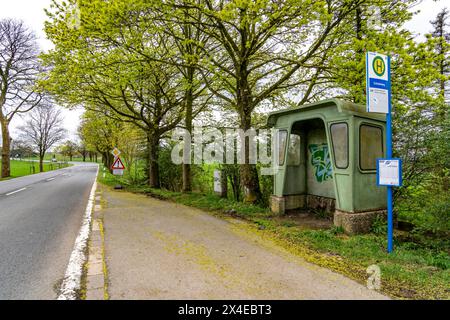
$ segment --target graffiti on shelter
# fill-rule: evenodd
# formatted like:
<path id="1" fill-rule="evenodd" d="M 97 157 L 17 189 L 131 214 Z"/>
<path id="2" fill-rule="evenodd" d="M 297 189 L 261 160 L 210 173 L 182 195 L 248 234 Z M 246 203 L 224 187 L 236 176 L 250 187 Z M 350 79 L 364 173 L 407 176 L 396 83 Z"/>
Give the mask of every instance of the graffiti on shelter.
<path id="1" fill-rule="evenodd" d="M 332 179 L 332 167 L 329 149 L 327 144 L 312 144 L 308 146 L 311 153 L 311 163 L 315 171 L 315 176 L 317 181 L 321 183 L 326 181 Z"/>

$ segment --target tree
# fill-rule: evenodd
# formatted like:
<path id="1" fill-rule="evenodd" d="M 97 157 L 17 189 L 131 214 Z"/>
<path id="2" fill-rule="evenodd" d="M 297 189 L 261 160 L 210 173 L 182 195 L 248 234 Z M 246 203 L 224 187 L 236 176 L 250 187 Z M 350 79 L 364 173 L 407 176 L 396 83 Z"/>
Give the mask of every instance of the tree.
<path id="1" fill-rule="evenodd" d="M 59 146 L 59 153 L 63 155 L 64 156 L 69 158 L 69 161 L 72 161 L 74 156 L 76 155 L 78 149 L 78 145 L 74 142 L 70 140 L 66 140 L 63 144 Z"/>
<path id="2" fill-rule="evenodd" d="M 434 64 L 438 70 L 439 74 L 437 81 L 437 92 L 440 99 L 440 104 L 434 115 L 435 130 L 432 136 L 432 146 L 429 159 L 430 162 L 436 165 L 437 176 L 443 176 L 443 188 L 444 192 L 448 192 L 450 185 L 450 156 L 448 150 L 449 145 L 450 121 L 450 85 L 449 87 L 450 78 L 450 13 L 447 8 L 443 8 L 437 15 L 435 20 L 431 21 L 433 27 L 433 31 L 428 37 L 428 41 L 435 55 Z"/>
<path id="3" fill-rule="evenodd" d="M 34 91 L 34 84 L 41 69 L 37 58 L 38 52 L 38 48 L 35 35 L 20 21 L 9 19 L 0 20 L 0 124 L 2 132 L 2 165 L 1 178 L 10 177 L 10 155 L 11 139 L 9 129 L 9 125 L 14 116 L 28 112 L 40 102 L 41 96 Z"/>
<path id="4" fill-rule="evenodd" d="M 447 86 L 450 78 L 450 31 L 446 28 L 450 27 L 450 13 L 447 8 L 443 8 L 438 14 L 435 20 L 431 21 L 433 28 L 434 28 L 430 36 L 436 41 L 435 52 L 437 54 L 436 65 L 438 69 L 441 76 L 438 80 L 439 94 L 450 104 L 450 90 Z"/>
<path id="5" fill-rule="evenodd" d="M 398 93 L 404 96 L 401 91 L 408 88 L 409 78 L 414 76 L 414 71 L 423 70 L 423 62 L 409 58 L 413 55 L 417 55 L 420 50 L 414 41 L 412 34 L 403 28 L 404 23 L 410 19 L 412 15 L 408 9 L 416 0 L 396 1 L 379 0 L 377 1 L 367 1 L 359 5 L 352 15 L 347 16 L 344 22 L 339 29 L 333 42 L 333 49 L 328 51 L 323 61 L 321 71 L 318 77 L 319 85 L 316 89 L 323 94 L 317 96 L 320 98 L 338 95 L 343 98 L 364 105 L 366 101 L 365 83 L 366 79 L 365 60 L 367 51 L 371 51 L 389 54 L 392 58 L 391 65 L 394 89 Z"/>
<path id="6" fill-rule="evenodd" d="M 185 93 L 184 97 L 185 113 L 184 126 L 188 133 L 192 135 L 193 120 L 199 113 L 205 109 L 206 103 L 200 103 L 199 105 L 195 103 L 199 96 L 207 88 L 205 81 L 210 81 L 203 71 L 203 78 L 201 75 L 201 67 L 198 63 L 207 56 L 205 48 L 208 48 L 208 35 L 202 32 L 200 28 L 196 28 L 193 22 L 203 19 L 202 13 L 197 11 L 195 21 L 190 17 L 191 7 L 183 6 L 177 10 L 168 10 L 165 8 L 160 11 L 162 18 L 159 16 L 159 21 L 163 26 L 162 31 L 171 39 L 174 44 L 173 57 L 167 62 L 173 65 L 177 66 L 185 81 Z M 183 178 L 182 192 L 188 192 L 192 191 L 192 178 L 191 165 L 188 163 L 183 163 Z M 189 4 L 189 1 L 181 0 L 179 4 Z M 208 103 L 209 97 L 206 101 Z"/>
<path id="7" fill-rule="evenodd" d="M 204 55 L 208 36 L 201 32 L 199 28 L 195 28 L 187 11 L 191 11 L 187 6 L 178 10 L 172 7 L 169 11 L 167 6 L 161 6 L 158 2 L 146 1 L 116 0 L 113 6 L 97 0 L 86 4 L 79 3 L 83 17 L 83 27 L 85 34 L 89 34 L 89 41 L 95 41 L 96 45 L 100 45 L 105 48 L 111 47 L 124 49 L 126 55 L 134 58 L 136 64 L 141 60 L 157 63 L 158 67 L 164 69 L 175 70 L 177 80 L 174 87 L 179 93 L 180 111 L 184 116 L 183 124 L 188 132 L 192 133 L 192 121 L 200 112 L 204 110 L 211 96 L 204 83 L 205 73 L 202 77 L 199 72 L 199 62 Z M 191 164 L 183 163 L 183 191 L 188 192 L 192 190 Z M 149 50 L 152 46 L 150 33 L 159 50 Z M 182 0 L 178 3 L 187 3 L 191 1 Z M 64 7 L 60 7 L 60 12 L 64 11 Z M 149 160 L 156 157 L 149 155 Z M 151 153 L 154 148 L 148 148 Z M 127 64 L 134 63 L 128 60 Z M 97 24 L 101 20 L 103 24 Z M 202 48 L 197 45 L 201 44 Z"/>
<path id="8" fill-rule="evenodd" d="M 19 130 L 21 139 L 28 142 L 36 151 L 39 157 L 39 164 L 40 172 L 43 172 L 43 163 L 44 157 L 47 151 L 64 138 L 66 131 L 63 127 L 63 118 L 60 110 L 57 110 L 49 101 L 41 101 L 29 114 L 24 126 L 20 126 Z"/>
<path id="9" fill-rule="evenodd" d="M 149 186 L 159 188 L 159 178 L 158 159 L 161 137 L 174 128 L 182 121 L 184 114 L 184 92 L 185 84 L 183 78 L 175 67 L 163 63 L 170 55 L 165 48 L 165 37 L 151 29 L 139 28 L 132 24 L 135 20 L 123 18 L 133 14 L 138 4 L 128 1 L 117 1 L 115 7 L 102 1 L 81 2 L 80 10 L 83 17 L 83 28 L 73 29 L 66 24 L 66 16 L 71 13 L 66 6 L 55 3 L 56 13 L 48 13 L 52 21 L 46 25 L 47 36 L 56 44 L 57 49 L 43 56 L 44 62 L 52 68 L 42 85 L 58 97 L 67 106 L 84 105 L 87 109 L 109 117 L 113 121 L 129 122 L 145 131 L 148 140 Z M 136 57 L 135 47 L 141 48 L 140 56 Z M 99 19 L 107 23 L 98 25 Z M 134 47 L 129 45 L 129 41 L 133 41 Z"/>
<path id="10" fill-rule="evenodd" d="M 77 130 L 79 141 L 80 141 L 78 145 L 79 147 L 78 152 L 82 155 L 83 159 L 83 162 L 85 162 L 87 157 L 89 157 L 89 160 L 97 162 L 97 156 L 98 150 L 93 145 L 88 142 L 88 136 L 87 138 L 88 133 L 84 129 L 84 125 L 83 125 L 85 120 L 83 119 L 81 123 L 78 127 Z"/>
<path id="11" fill-rule="evenodd" d="M 429 171 L 434 162 L 427 160 L 430 148 L 433 143 L 431 138 L 437 122 L 433 120 L 434 116 L 442 107 L 442 102 L 436 93 L 436 79 L 440 79 L 439 71 L 437 67 L 438 55 L 433 52 L 436 47 L 436 43 L 429 35 L 426 43 L 417 43 L 411 33 L 403 28 L 404 23 L 411 18 L 412 14 L 409 10 L 415 1 L 411 0 L 403 1 L 369 1 L 362 4 L 355 10 L 354 15 L 348 16 L 336 34 L 333 50 L 329 50 L 324 60 L 319 74 L 313 98 L 327 98 L 337 96 L 364 105 L 366 101 L 365 82 L 365 56 L 367 51 L 380 52 L 391 56 L 393 134 L 395 156 L 402 157 L 404 165 L 403 169 L 405 185 L 413 184 L 423 177 L 423 173 Z"/>
<path id="12" fill-rule="evenodd" d="M 19 139 L 14 139 L 12 140 L 11 151 L 12 156 L 15 158 L 23 159 L 25 157 L 30 157 L 34 154 L 33 148 L 27 140 L 29 139 L 23 139 L 17 138 Z"/>
<path id="13" fill-rule="evenodd" d="M 169 8 L 192 8 L 188 13 L 192 25 L 208 36 L 214 51 L 199 45 L 204 51 L 206 58 L 201 60 L 200 64 L 206 67 L 203 69 L 214 74 L 216 86 L 208 85 L 210 89 L 232 109 L 237 112 L 240 130 L 248 131 L 252 126 L 252 117 L 256 108 L 266 101 L 293 87 L 309 82 L 311 74 L 310 70 L 321 61 L 328 39 L 333 36 L 335 30 L 347 16 L 353 12 L 364 1 L 300 1 L 296 0 L 274 1 L 230 0 L 226 1 L 203 0 L 197 1 L 169 2 Z M 244 192 L 244 201 L 253 202 L 260 200 L 261 194 L 256 166 L 250 163 L 248 137 L 245 152 L 245 163 L 240 166 L 241 181 Z"/>
<path id="14" fill-rule="evenodd" d="M 77 135 L 79 139 L 80 140 L 76 143 L 77 147 L 77 152 L 82 156 L 83 162 L 86 162 L 86 159 L 89 153 L 88 147 L 83 137 L 83 134 L 80 129 L 82 128 L 79 125 Z"/>
<path id="15" fill-rule="evenodd" d="M 103 164 L 108 168 L 112 167 L 113 157 L 111 153 L 114 147 L 118 145 L 119 137 L 123 123 L 122 122 L 114 121 L 108 116 L 92 111 L 87 111 L 83 114 L 79 130 L 80 134 L 81 132 L 82 142 L 86 145 L 88 149 L 97 152 L 102 155 Z"/>
<path id="16" fill-rule="evenodd" d="M 145 155 L 146 147 L 146 137 L 145 133 L 139 128 L 128 123 L 124 124 L 120 133 L 118 136 L 118 142 L 117 146 L 121 152 L 120 156 L 124 163 L 127 168 L 125 172 L 132 182 L 136 184 L 138 175 L 137 174 L 138 161 L 140 156 Z"/>
<path id="17" fill-rule="evenodd" d="M 77 144 L 77 149 L 78 153 L 82 156 L 83 162 L 86 162 L 86 157 L 87 157 L 89 152 L 85 144 L 84 144 L 82 140 L 81 142 Z"/>

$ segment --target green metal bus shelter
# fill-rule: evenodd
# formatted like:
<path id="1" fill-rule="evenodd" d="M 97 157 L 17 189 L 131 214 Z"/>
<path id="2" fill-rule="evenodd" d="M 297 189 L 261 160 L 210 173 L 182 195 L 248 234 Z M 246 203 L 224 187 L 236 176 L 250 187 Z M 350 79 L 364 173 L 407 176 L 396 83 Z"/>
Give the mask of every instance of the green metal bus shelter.
<path id="1" fill-rule="evenodd" d="M 376 159 L 384 157 L 385 135 L 386 123 L 384 114 L 368 113 L 364 106 L 336 99 L 331 99 L 271 113 L 268 119 L 268 125 L 279 130 L 277 141 L 279 156 L 274 179 L 274 193 L 271 198 L 271 208 L 274 213 L 283 214 L 291 210 L 324 210 L 334 215 L 334 225 L 342 227 L 349 234 L 368 232 L 376 216 L 386 214 L 386 189 L 376 185 Z"/>

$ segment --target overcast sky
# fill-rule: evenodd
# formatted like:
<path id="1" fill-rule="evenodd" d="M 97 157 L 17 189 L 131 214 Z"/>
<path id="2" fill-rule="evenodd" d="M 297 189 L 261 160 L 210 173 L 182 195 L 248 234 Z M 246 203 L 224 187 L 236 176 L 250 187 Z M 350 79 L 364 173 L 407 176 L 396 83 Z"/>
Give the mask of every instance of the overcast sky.
<path id="1" fill-rule="evenodd" d="M 35 31 L 39 39 L 39 44 L 44 51 L 52 48 L 52 43 L 47 40 L 43 31 L 43 27 L 46 16 L 43 9 L 49 7 L 51 0 L 0 0 L 0 18 L 11 17 L 18 18 L 24 20 L 27 25 Z M 430 32 L 431 28 L 429 21 L 434 19 L 437 13 L 446 6 L 449 7 L 448 0 L 441 0 L 437 1 L 429 0 L 423 0 L 420 4 L 415 7 L 413 11 L 420 10 L 420 12 L 409 22 L 404 26 L 417 35 L 417 40 L 423 40 L 423 34 Z M 82 112 L 81 110 L 75 111 L 70 111 L 64 110 L 65 120 L 65 124 L 71 135 L 74 136 L 78 125 L 80 116 Z M 21 123 L 21 119 L 15 119 L 12 124 L 13 129 Z"/>
<path id="2" fill-rule="evenodd" d="M 0 18 L 11 17 L 21 19 L 32 29 L 34 30 L 39 40 L 39 44 L 42 50 L 48 50 L 52 48 L 52 43 L 47 39 L 43 30 L 46 17 L 44 10 L 44 8 L 49 8 L 52 0 L 0 0 Z M 65 126 L 69 133 L 69 138 L 75 138 L 78 125 L 80 120 L 81 110 L 71 111 L 63 109 L 63 113 L 65 121 Z M 17 117 L 11 123 L 13 139 L 14 137 L 14 129 L 18 126 L 22 124 L 22 120 Z"/>

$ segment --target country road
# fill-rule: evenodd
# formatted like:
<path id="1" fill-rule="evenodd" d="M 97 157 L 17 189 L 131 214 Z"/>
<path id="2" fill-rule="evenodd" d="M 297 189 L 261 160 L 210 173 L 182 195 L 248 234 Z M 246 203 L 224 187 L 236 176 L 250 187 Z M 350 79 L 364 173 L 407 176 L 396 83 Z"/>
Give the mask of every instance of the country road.
<path id="1" fill-rule="evenodd" d="M 56 299 L 56 293 L 55 289 L 63 278 L 78 232 L 80 228 L 91 188 L 95 178 L 98 166 L 94 164 L 75 163 L 73 167 L 0 182 L 0 299 Z"/>

